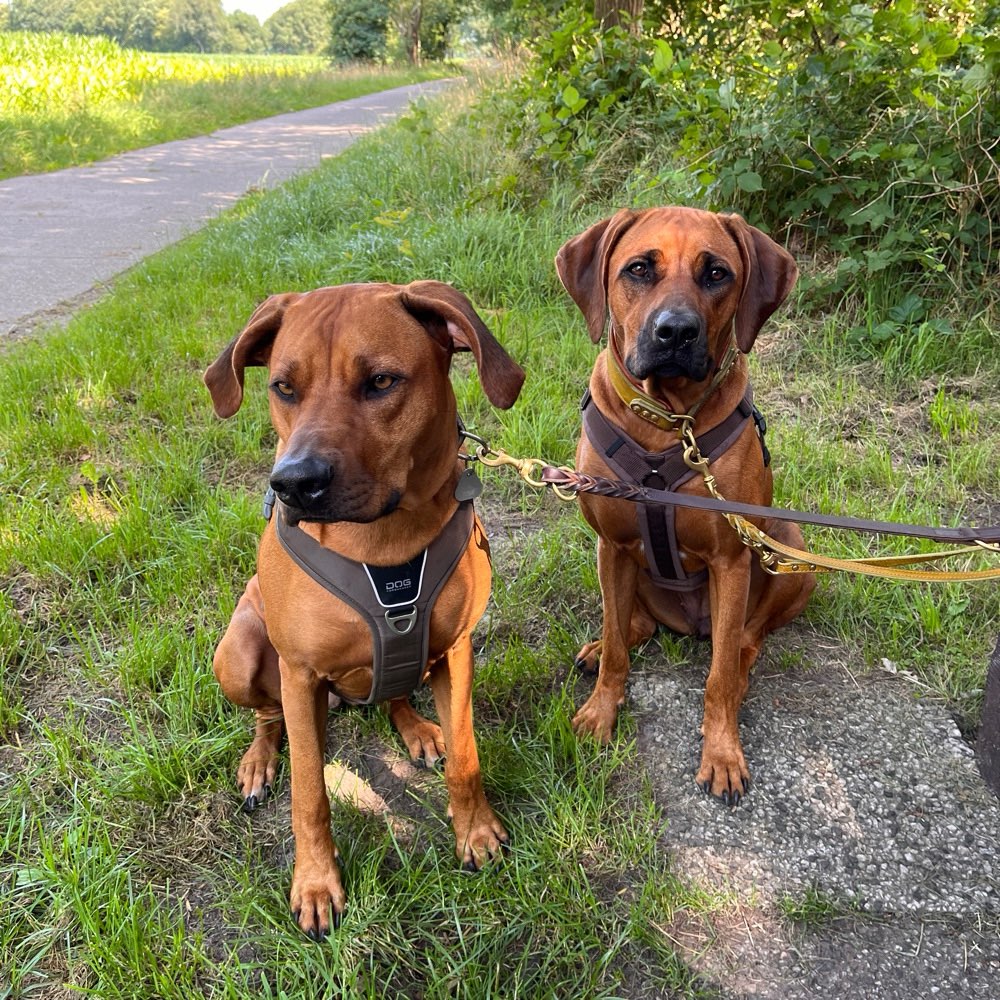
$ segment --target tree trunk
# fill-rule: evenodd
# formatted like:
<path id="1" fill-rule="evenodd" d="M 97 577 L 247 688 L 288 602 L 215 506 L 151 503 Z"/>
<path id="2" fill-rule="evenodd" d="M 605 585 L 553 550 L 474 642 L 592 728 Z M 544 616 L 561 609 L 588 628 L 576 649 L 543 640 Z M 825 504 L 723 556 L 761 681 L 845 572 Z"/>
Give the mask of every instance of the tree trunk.
<path id="1" fill-rule="evenodd" d="M 416 0 L 411 8 L 409 20 L 407 27 L 407 46 L 409 62 L 414 65 L 420 65 L 421 60 L 420 39 L 420 32 L 422 20 L 423 8 L 422 0 Z"/>
<path id="2" fill-rule="evenodd" d="M 625 26 L 633 34 L 640 35 L 642 31 L 642 26 L 641 22 L 644 0 L 594 0 L 594 16 L 604 30 L 614 26 Z"/>

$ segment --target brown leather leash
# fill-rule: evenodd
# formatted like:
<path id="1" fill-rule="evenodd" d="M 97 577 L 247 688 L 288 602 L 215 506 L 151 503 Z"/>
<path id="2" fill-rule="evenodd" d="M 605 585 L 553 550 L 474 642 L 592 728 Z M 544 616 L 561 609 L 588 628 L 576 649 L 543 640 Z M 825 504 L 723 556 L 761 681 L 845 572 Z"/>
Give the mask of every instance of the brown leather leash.
<path id="1" fill-rule="evenodd" d="M 575 494 L 583 492 L 634 501 L 650 502 L 721 513 L 731 513 L 747 517 L 768 518 L 838 529 L 845 529 L 876 534 L 891 534 L 924 539 L 944 543 L 1000 545 L 1000 525 L 980 528 L 960 527 L 932 527 L 896 522 L 870 520 L 737 502 L 637 486 L 622 481 L 584 475 L 566 468 L 543 465 L 540 471 L 540 480 L 547 485 Z"/>

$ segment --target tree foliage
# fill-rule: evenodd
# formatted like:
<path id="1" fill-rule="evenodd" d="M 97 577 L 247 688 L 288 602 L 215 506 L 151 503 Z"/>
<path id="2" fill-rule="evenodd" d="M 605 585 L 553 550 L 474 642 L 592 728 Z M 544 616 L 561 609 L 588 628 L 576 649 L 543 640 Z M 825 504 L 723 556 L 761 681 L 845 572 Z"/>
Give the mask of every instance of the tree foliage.
<path id="1" fill-rule="evenodd" d="M 253 15 L 238 11 L 227 15 L 222 8 L 222 0 L 10 0 L 10 6 L 0 7 L 8 30 L 59 32 L 110 37 L 123 46 L 153 51 L 248 52 L 317 53 L 324 50 L 328 40 L 329 24 L 323 0 L 293 0 L 269 18 L 266 30 Z"/>
<path id="2" fill-rule="evenodd" d="M 458 0 L 395 0 L 390 7 L 390 22 L 393 29 L 397 48 L 402 56 L 412 63 L 418 63 L 423 59 L 439 60 L 445 58 L 451 39 L 452 29 L 460 14 Z"/>
<path id="3" fill-rule="evenodd" d="M 330 40 L 330 18 L 325 0 L 292 0 L 269 17 L 264 25 L 270 52 L 296 54 L 320 54 L 327 50 Z"/>
<path id="4" fill-rule="evenodd" d="M 381 61 L 386 53 L 389 6 L 381 0 L 330 0 L 330 33 L 329 54 L 336 62 L 353 61 Z"/>

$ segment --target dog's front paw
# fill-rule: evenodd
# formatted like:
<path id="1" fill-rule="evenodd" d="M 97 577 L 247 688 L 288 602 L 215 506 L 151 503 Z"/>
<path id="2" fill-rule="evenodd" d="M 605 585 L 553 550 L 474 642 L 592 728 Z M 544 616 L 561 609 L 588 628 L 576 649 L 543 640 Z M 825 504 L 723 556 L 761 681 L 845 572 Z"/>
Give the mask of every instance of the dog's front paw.
<path id="1" fill-rule="evenodd" d="M 510 837 L 489 805 L 485 801 L 466 818 L 452 817 L 456 836 L 456 853 L 464 868 L 469 871 L 477 871 L 489 861 L 499 858 L 504 850 L 509 847 Z"/>
<path id="2" fill-rule="evenodd" d="M 296 865 L 291 888 L 290 903 L 295 920 L 306 935 L 314 941 L 323 941 L 330 931 L 339 927 L 346 904 L 346 896 L 342 884 L 339 869 L 335 861 L 331 860 L 329 866 L 305 870 L 304 866 Z"/>
<path id="3" fill-rule="evenodd" d="M 572 721 L 573 728 L 578 737 L 589 735 L 595 738 L 600 744 L 605 745 L 610 742 L 616 722 L 620 702 L 615 699 L 604 696 L 596 690 L 578 711 Z"/>
<path id="4" fill-rule="evenodd" d="M 737 806 L 750 789 L 750 774 L 741 748 L 737 742 L 736 746 L 725 749 L 704 747 L 701 764 L 695 780 L 701 790 L 718 798 L 726 805 Z"/>

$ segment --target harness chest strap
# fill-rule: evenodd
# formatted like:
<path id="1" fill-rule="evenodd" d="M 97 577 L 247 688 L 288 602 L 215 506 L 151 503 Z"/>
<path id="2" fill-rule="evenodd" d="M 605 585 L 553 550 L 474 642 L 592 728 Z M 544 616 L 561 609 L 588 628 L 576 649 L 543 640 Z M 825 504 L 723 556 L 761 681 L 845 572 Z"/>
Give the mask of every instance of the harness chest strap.
<path id="1" fill-rule="evenodd" d="M 475 520 L 473 501 L 465 500 L 429 547 L 407 563 L 392 567 L 382 567 L 356 562 L 322 546 L 299 528 L 286 523 L 280 503 L 275 525 L 276 534 L 284 549 L 302 570 L 334 596 L 354 609 L 363 619 L 371 632 L 373 652 L 372 687 L 367 699 L 350 699 L 355 704 L 371 704 L 408 695 L 419 686 L 428 661 L 431 612 L 438 596 L 466 550 Z M 269 508 L 276 504 L 269 490 L 264 515 L 270 517 Z"/>
<path id="2" fill-rule="evenodd" d="M 621 479 L 648 489 L 674 491 L 696 474 L 684 461 L 682 444 L 678 443 L 661 452 L 647 452 L 621 428 L 612 422 L 593 401 L 588 388 L 581 403 L 584 431 L 591 444 L 606 463 Z M 676 535 L 674 507 L 640 502 L 638 506 L 638 521 L 648 571 L 655 585 L 679 593 L 680 604 L 692 629 L 706 635 L 711 623 L 703 620 L 702 603 L 698 593 L 707 583 L 708 573 L 703 569 L 691 575 L 685 571 Z M 701 453 L 713 461 L 729 449 L 742 433 L 748 420 L 755 420 L 766 465 L 770 458 L 764 440 L 765 422 L 754 406 L 752 389 L 748 386 L 746 393 L 734 411 L 722 422 L 697 438 Z"/>

